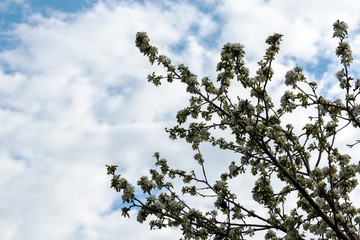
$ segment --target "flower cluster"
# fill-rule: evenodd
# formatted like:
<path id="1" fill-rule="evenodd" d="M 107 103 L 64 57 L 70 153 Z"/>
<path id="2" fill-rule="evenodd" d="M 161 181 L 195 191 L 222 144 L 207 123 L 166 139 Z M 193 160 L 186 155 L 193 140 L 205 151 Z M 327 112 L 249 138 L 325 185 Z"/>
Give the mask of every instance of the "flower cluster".
<path id="1" fill-rule="evenodd" d="M 304 75 L 302 73 L 302 68 L 298 67 L 296 67 L 296 68 L 287 72 L 285 76 L 285 85 L 288 86 L 292 86 L 293 90 L 294 89 L 297 87 L 297 83 L 301 81 L 304 81 L 305 79 Z"/>

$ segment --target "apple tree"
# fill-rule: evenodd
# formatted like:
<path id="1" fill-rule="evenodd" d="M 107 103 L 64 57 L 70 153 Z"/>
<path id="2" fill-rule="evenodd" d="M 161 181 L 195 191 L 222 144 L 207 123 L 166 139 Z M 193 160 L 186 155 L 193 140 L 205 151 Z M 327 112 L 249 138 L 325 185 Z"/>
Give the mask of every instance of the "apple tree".
<path id="1" fill-rule="evenodd" d="M 336 74 L 342 94 L 338 99 L 330 99 L 320 91 L 317 82 L 307 79 L 301 67 L 296 67 L 285 74 L 284 80 L 287 90 L 283 93 L 280 102 L 274 102 L 269 94 L 268 86 L 274 75 L 272 66 L 279 51 L 282 35 L 275 33 L 266 39 L 268 47 L 263 58 L 258 63 L 258 69 L 252 78 L 244 60 L 244 46 L 238 43 L 228 43 L 223 46 L 221 53 L 221 59 L 216 68 L 218 74 L 216 79 L 212 80 L 207 77 L 200 79 L 185 65 L 174 66 L 168 57 L 159 54 L 157 48 L 151 44 L 146 32 L 139 32 L 136 36 L 136 45 L 152 64 L 158 64 L 164 67 L 166 74 L 160 75 L 153 73 L 148 76 L 148 81 L 158 86 L 164 81 L 180 81 L 185 84 L 189 99 L 189 105 L 176 113 L 177 125 L 166 130 L 172 140 L 185 139 L 194 149 L 194 163 L 198 164 L 201 174 L 195 172 L 172 168 L 166 159 L 155 153 L 155 168 L 151 169 L 149 175 L 141 177 L 137 183 L 139 191 L 135 191 L 135 186 L 117 172 L 117 166 L 107 166 L 107 173 L 112 176 L 111 187 L 122 194 L 122 214 L 126 217 L 133 208 L 137 211 L 137 220 L 142 223 L 149 218 L 150 229 L 159 229 L 169 227 L 181 228 L 183 239 L 227 239 L 232 240 L 247 239 L 262 231 L 264 239 L 360 239 L 360 208 L 351 199 L 350 194 L 358 185 L 357 177 L 360 170 L 360 165 L 346 153 L 346 149 L 355 148 L 360 140 L 350 143 L 340 152 L 337 139 L 341 132 L 348 128 L 358 131 L 360 124 L 360 107 L 359 103 L 360 79 L 356 80 L 348 73 L 353 60 L 351 49 L 347 41 L 347 24 L 338 20 L 333 25 L 333 37 L 339 40 L 335 53 L 339 57 L 341 68 Z M 228 162 L 228 171 L 219 173 L 217 181 L 210 181 L 207 176 L 206 162 L 201 151 L 201 144 L 206 142 L 212 144 L 215 148 L 230 151 L 239 156 L 239 161 Z M 237 199 L 242 189 L 229 188 L 229 182 L 244 177 L 246 173 L 251 173 L 256 179 L 252 188 L 252 200 L 262 208 L 251 208 Z M 192 207 L 190 202 L 185 200 L 184 195 L 210 200 L 213 207 L 205 211 Z M 283 118 L 296 120 L 294 112 L 300 109 L 305 111 L 308 122 L 298 129 Z M 234 82 L 242 86 L 243 91 L 247 91 L 248 97 L 232 97 Z M 219 132 L 227 132 L 234 138 L 228 139 L 220 136 Z M 286 204 L 292 198 L 297 200 L 294 204 Z M 181 185 L 180 190 L 174 187 L 175 182 Z"/>

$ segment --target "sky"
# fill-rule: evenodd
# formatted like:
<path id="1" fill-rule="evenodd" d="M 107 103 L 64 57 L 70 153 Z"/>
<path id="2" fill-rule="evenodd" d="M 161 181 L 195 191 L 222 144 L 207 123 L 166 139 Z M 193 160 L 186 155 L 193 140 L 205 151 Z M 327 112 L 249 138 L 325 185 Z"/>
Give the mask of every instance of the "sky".
<path id="1" fill-rule="evenodd" d="M 334 73 L 341 68 L 334 52 L 337 42 L 332 37 L 332 24 L 338 19 L 345 21 L 349 26 L 349 41 L 353 50 L 354 62 L 350 72 L 359 77 L 360 32 L 360 3 L 356 0 L 292 0 L 190 0 L 186 1 L 166 0 L 153 1 L 117 0 L 0 0 L 0 237 L 5 240 L 48 240 L 88 240 L 137 239 L 152 240 L 178 239 L 181 233 L 175 229 L 165 229 L 151 232 L 148 225 L 136 223 L 136 218 L 125 219 L 121 216 L 119 207 L 120 195 L 110 188 L 110 178 L 106 174 L 105 164 L 117 164 L 122 175 L 134 182 L 154 165 L 153 153 L 159 150 L 175 167 L 190 168 L 193 164 L 191 147 L 180 141 L 170 141 L 163 128 L 174 126 L 177 109 L 187 106 L 187 98 L 182 85 L 177 83 L 156 87 L 146 81 L 147 74 L 160 70 L 157 66 L 150 66 L 146 58 L 140 54 L 134 43 L 136 31 L 145 31 L 159 51 L 169 56 L 175 64 L 184 63 L 198 76 L 216 77 L 215 67 L 222 47 L 226 42 L 239 42 L 245 46 L 247 64 L 253 76 L 256 70 L 256 64 L 262 57 L 266 48 L 264 41 L 268 35 L 277 32 L 284 35 L 280 52 L 274 64 L 275 71 L 273 89 L 274 99 L 280 98 L 285 72 L 298 65 L 304 67 L 307 77 L 317 81 L 324 94 L 329 97 L 335 97 L 340 93 Z M 238 157 L 225 153 L 215 152 L 204 145 L 209 172 L 216 178 L 217 170 Z M 349 132 L 342 144 L 356 138 L 356 132 Z M 308 120 L 297 114 L 295 122 L 304 123 Z M 246 179 L 239 182 L 240 190 L 246 183 Z M 250 199 L 250 195 L 243 194 L 245 198 Z M 358 150 L 352 149 L 354 155 Z"/>

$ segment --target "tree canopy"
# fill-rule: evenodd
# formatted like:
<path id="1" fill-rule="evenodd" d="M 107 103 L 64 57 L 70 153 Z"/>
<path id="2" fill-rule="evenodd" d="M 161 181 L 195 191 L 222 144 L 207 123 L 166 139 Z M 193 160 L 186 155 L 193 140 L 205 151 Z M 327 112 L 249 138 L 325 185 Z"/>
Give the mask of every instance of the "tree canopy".
<path id="1" fill-rule="evenodd" d="M 355 163 L 347 152 L 341 152 L 336 144 L 340 132 L 348 128 L 358 129 L 360 125 L 360 109 L 358 96 L 360 92 L 360 79 L 355 80 L 348 71 L 353 60 L 351 49 L 347 41 L 347 24 L 338 20 L 333 25 L 333 36 L 339 42 L 335 52 L 340 60 L 341 68 L 336 74 L 343 95 L 336 99 L 330 99 L 319 91 L 317 82 L 308 80 L 301 67 L 296 67 L 286 73 L 284 82 L 288 89 L 283 93 L 280 103 L 274 103 L 269 93 L 268 87 L 274 73 L 272 66 L 276 56 L 279 52 L 282 35 L 275 33 L 266 39 L 268 47 L 263 58 L 259 62 L 255 76 L 251 77 L 244 61 L 244 46 L 238 43 L 228 43 L 223 46 L 221 53 L 221 59 L 216 68 L 218 74 L 216 80 L 212 81 L 207 77 L 200 79 L 185 65 L 174 66 L 168 57 L 159 54 L 157 48 L 151 44 L 146 32 L 138 32 L 136 36 L 136 45 L 152 64 L 160 64 L 167 71 L 166 75 L 150 74 L 147 80 L 158 86 L 164 81 L 180 81 L 186 85 L 186 90 L 189 94 L 189 106 L 178 111 L 176 117 L 178 125 L 166 129 L 171 139 L 185 139 L 192 147 L 195 152 L 194 159 L 202 170 L 200 175 L 195 172 L 172 168 L 158 152 L 154 153 L 156 167 L 150 170 L 150 175 L 141 177 L 137 183 L 142 194 L 136 194 L 134 185 L 117 173 L 117 166 L 107 166 L 107 173 L 112 176 L 111 187 L 122 194 L 122 214 L 126 217 L 133 208 L 138 212 L 137 219 L 141 224 L 150 216 L 150 229 L 159 229 L 167 227 L 179 227 L 183 234 L 183 239 L 227 239 L 231 240 L 246 239 L 260 232 L 268 239 L 360 239 L 360 209 L 350 200 L 350 194 L 358 185 L 357 175 L 360 171 L 360 163 Z M 207 179 L 206 162 L 200 149 L 203 142 L 211 143 L 215 147 L 232 152 L 239 157 L 239 161 L 228 162 L 228 171 L 219 174 L 219 179 L 213 182 Z M 229 189 L 229 182 L 243 177 L 249 172 L 257 178 L 251 192 L 253 201 L 262 206 L 261 210 L 251 208 L 237 199 L 242 190 Z M 291 117 L 298 108 L 307 111 L 308 122 L 299 130 L 282 119 Z M 184 199 L 184 195 L 207 199 L 213 202 L 213 207 L 205 211 L 193 207 Z M 240 83 L 244 91 L 249 92 L 249 97 L 238 96 L 234 99 L 230 94 L 234 81 Z M 220 136 L 219 132 L 229 132 L 233 138 L 229 139 Z M 174 188 L 174 183 L 182 182 L 181 190 Z M 357 141 L 348 144 L 347 148 L 357 147 Z M 295 195 L 296 204 L 286 204 Z"/>

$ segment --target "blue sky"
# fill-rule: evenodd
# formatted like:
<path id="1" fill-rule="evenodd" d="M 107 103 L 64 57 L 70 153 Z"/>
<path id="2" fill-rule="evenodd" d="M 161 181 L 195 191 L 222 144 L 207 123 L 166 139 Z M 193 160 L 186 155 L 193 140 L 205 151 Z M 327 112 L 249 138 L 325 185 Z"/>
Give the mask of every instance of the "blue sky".
<path id="1" fill-rule="evenodd" d="M 98 0 L 63 0 L 59 1 L 55 0 L 30 0 L 12 1 L 6 0 L 4 3 L 4 8 L 0 8 L 1 14 L 0 27 L 3 33 L 11 29 L 15 23 L 16 24 L 26 22 L 27 18 L 33 14 L 39 13 L 45 16 L 50 16 L 54 11 L 58 11 L 66 13 L 72 13 L 83 12 L 87 10 L 93 6 Z M 214 8 L 214 3 L 210 3 L 199 1 L 193 1 L 199 10 L 206 13 L 212 13 Z M 13 40 L 3 36 L 0 40 L 1 42 L 0 50 L 7 47 L 11 47 L 15 46 Z M 220 22 L 221 20 L 216 14 L 212 17 Z M 127 1 L 130 2 L 134 2 L 145 3 L 141 0 L 135 1 Z M 197 31 L 196 27 L 193 27 L 194 31 Z M 211 44 L 212 40 L 207 42 Z"/>
<path id="2" fill-rule="evenodd" d="M 169 56 L 175 64 L 184 63 L 199 77 L 208 76 L 215 80 L 216 74 L 215 69 L 222 45 L 228 42 L 241 42 L 245 47 L 247 65 L 253 75 L 266 48 L 264 41 L 268 35 L 278 32 L 284 35 L 280 52 L 274 63 L 275 75 L 270 87 L 273 100 L 278 102 L 285 89 L 283 82 L 285 73 L 298 64 L 304 67 L 309 78 L 318 82 L 320 88 L 330 97 L 339 97 L 339 91 L 334 74 L 339 70 L 340 66 L 334 52 L 337 43 L 332 37 L 332 25 L 338 18 L 348 22 L 351 36 L 349 40 L 354 54 L 353 73 L 359 76 L 360 22 L 360 4 L 354 0 L 322 0 L 318 1 L 306 0 L 264 0 L 142 1 L 108 0 L 101 1 L 63 0 L 2 0 L 0 4 L 0 234 L 4 240 L 28 239 L 32 240 L 53 239 L 85 240 L 139 239 L 152 240 L 179 239 L 179 231 L 171 229 L 150 232 L 148 225 L 136 223 L 136 216 L 130 220 L 122 218 L 118 208 L 119 195 L 109 188 L 110 180 L 106 173 L 105 164 L 117 164 L 123 175 L 135 182 L 153 166 L 153 153 L 158 150 L 175 167 L 187 169 L 191 167 L 193 153 L 191 147 L 182 142 L 170 141 L 163 128 L 173 126 L 177 110 L 185 106 L 188 101 L 182 85 L 178 83 L 165 84 L 158 88 L 146 82 L 146 75 L 161 68 L 149 64 L 136 48 L 134 43 L 136 31 L 146 31 L 154 45 L 158 46 L 160 52 Z M 219 164 L 217 159 L 238 160 L 238 157 L 203 146 L 210 177 L 216 179 L 220 167 L 227 168 L 227 163 Z M 236 187 L 241 190 L 241 199 L 247 203 L 251 197 L 248 179 L 241 179 Z M 288 121 L 300 127 L 308 121 L 301 113 L 295 113 Z M 356 132 L 346 132 L 346 137 L 338 139 L 342 145 L 356 138 Z M 193 201 L 194 207 L 206 207 L 208 203 L 201 201 Z M 355 147 L 350 154 L 357 155 Z"/>
<path id="3" fill-rule="evenodd" d="M 28 0 L 26 1 L 4 1 L 4 7 L 0 9 L 1 14 L 0 27 L 3 33 L 10 30 L 16 24 L 22 23 L 26 22 L 28 17 L 35 13 L 39 13 L 45 16 L 49 16 L 54 11 L 59 11 L 67 13 L 75 13 L 81 11 L 85 11 L 91 7 L 97 0 L 78 0 L 74 1 L 70 0 L 64 0 L 60 1 L 54 0 Z M 5 36 L 1 35 L 0 41 L 1 45 L 0 50 L 6 48 L 16 46 L 16 41 L 8 37 L 5 33 Z"/>

